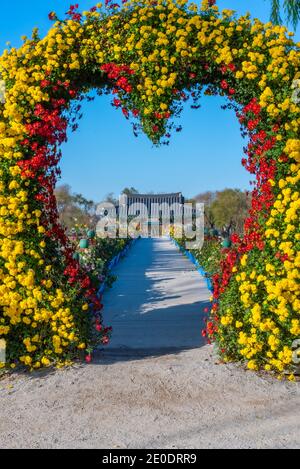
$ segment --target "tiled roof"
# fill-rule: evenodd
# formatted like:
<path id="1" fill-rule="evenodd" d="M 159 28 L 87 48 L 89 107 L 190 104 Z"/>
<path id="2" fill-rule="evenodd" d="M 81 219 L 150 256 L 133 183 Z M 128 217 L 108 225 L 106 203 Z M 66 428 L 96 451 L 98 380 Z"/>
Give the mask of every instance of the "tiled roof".
<path id="1" fill-rule="evenodd" d="M 176 193 L 172 193 L 160 194 L 129 194 L 126 196 L 133 198 L 154 198 L 158 197 L 163 198 L 178 197 L 182 197 L 182 193 L 180 192 Z"/>

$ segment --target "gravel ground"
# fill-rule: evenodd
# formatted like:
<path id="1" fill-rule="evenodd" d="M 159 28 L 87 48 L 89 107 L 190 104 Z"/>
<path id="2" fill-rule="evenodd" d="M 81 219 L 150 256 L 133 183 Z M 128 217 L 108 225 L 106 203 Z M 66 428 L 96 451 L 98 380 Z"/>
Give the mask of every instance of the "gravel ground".
<path id="1" fill-rule="evenodd" d="M 1 379 L 0 448 L 181 448 L 300 448 L 300 384 L 280 382 L 270 377 L 248 372 L 235 365 L 218 364 L 211 345 L 196 349 L 160 354 L 156 351 L 129 351 L 120 353 L 108 350 L 104 351 L 92 365 L 80 365 L 46 374 L 41 372 L 30 375 L 15 375 Z"/>

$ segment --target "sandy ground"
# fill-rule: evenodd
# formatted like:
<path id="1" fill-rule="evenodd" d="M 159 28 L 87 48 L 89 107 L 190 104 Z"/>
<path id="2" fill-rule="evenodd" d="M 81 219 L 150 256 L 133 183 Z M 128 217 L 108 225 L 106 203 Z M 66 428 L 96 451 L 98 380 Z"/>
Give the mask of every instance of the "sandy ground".
<path id="1" fill-rule="evenodd" d="M 89 365 L 78 365 L 63 370 L 6 376 L 0 380 L 0 448 L 181 448 L 300 448 L 300 383 L 280 382 L 268 376 L 261 376 L 232 364 L 220 364 L 211 346 L 204 346 L 199 338 L 202 306 L 206 303 L 208 294 L 200 277 L 180 254 L 166 241 L 148 243 L 141 241 L 126 260 L 118 267 L 119 280 L 106 296 L 106 319 L 111 321 L 117 330 L 109 348 L 98 352 L 93 363 Z M 133 275 L 133 265 L 137 271 Z"/>
<path id="2" fill-rule="evenodd" d="M 37 374 L 30 376 L 14 376 L 1 381 L 0 448 L 222 448 L 300 448 L 300 384 L 281 382 L 246 371 L 234 365 L 218 365 L 210 345 L 202 348 L 163 355 L 134 351 L 134 355 L 124 352 L 120 355 L 107 351 L 92 365 L 83 365 L 45 375 Z"/>

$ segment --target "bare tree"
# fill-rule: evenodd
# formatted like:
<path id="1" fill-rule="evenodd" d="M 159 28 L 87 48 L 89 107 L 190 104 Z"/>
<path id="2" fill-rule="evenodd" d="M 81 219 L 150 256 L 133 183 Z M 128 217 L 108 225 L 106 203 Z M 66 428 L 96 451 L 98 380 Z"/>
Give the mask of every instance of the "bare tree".
<path id="1" fill-rule="evenodd" d="M 81 194 L 73 194 L 69 185 L 65 184 L 60 186 L 55 190 L 55 194 L 57 202 L 57 205 L 61 222 L 67 229 L 71 229 L 76 224 L 85 224 L 90 227 L 94 225 L 95 221 L 95 204 L 93 201 L 85 199 Z"/>

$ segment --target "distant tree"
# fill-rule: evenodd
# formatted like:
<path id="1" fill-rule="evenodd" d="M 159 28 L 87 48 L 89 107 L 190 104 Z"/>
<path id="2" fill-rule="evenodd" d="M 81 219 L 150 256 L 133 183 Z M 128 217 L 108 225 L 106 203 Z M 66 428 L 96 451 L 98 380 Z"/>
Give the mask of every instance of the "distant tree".
<path id="1" fill-rule="evenodd" d="M 234 231 L 242 235 L 243 231 L 244 221 L 248 213 L 250 201 L 248 194 L 238 189 L 225 189 L 225 190 L 217 192 L 215 198 L 211 204 L 210 209 L 215 224 L 221 231 L 223 236 L 229 236 Z"/>
<path id="2" fill-rule="evenodd" d="M 94 201 L 86 199 L 82 194 L 74 194 L 73 198 L 75 203 L 81 207 L 82 207 L 85 212 L 88 213 L 93 212 L 95 209 L 95 205 Z"/>
<path id="3" fill-rule="evenodd" d="M 61 222 L 67 229 L 71 229 L 76 224 L 85 224 L 89 226 L 93 226 L 95 222 L 95 206 L 94 202 L 86 199 L 80 194 L 73 194 L 69 185 L 65 184 L 58 187 L 55 191 L 55 195 L 56 197 L 58 210 Z"/>
<path id="4" fill-rule="evenodd" d="M 138 194 L 139 192 L 138 190 L 133 187 L 127 188 L 129 187 L 125 187 L 122 191 L 122 194 L 127 195 Z"/>
<path id="5" fill-rule="evenodd" d="M 118 201 L 113 192 L 109 192 L 111 193 L 108 193 L 105 197 L 104 201 L 107 202 L 111 203 L 111 204 L 115 205 L 119 202 Z"/>
<path id="6" fill-rule="evenodd" d="M 198 195 L 194 197 L 195 202 L 204 203 L 204 211 L 205 223 L 206 227 L 210 228 L 211 229 L 215 228 L 215 220 L 214 215 L 211 208 L 212 204 L 216 197 L 216 192 L 208 191 L 206 191 L 206 192 L 198 194 Z"/>

